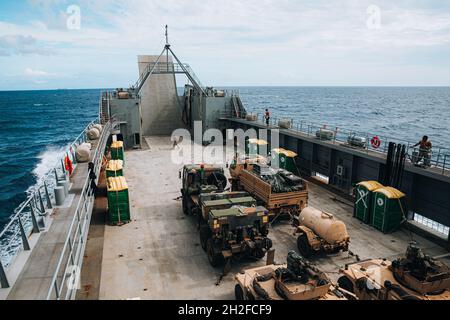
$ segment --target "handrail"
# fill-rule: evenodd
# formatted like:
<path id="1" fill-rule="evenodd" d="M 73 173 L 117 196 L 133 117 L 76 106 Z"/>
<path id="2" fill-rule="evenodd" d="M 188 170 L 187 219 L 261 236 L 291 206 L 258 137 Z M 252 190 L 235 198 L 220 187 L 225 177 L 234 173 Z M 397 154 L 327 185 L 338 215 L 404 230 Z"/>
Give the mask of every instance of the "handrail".
<path id="1" fill-rule="evenodd" d="M 5 225 L 0 233 L 0 274 L 1 288 L 7 288 L 9 285 L 5 274 L 3 278 L 1 275 L 5 273 L 5 269 L 9 267 L 13 264 L 14 260 L 20 252 L 30 250 L 28 239 L 33 233 L 40 233 L 41 227 L 45 227 L 45 220 L 38 221 L 38 217 L 45 217 L 47 210 L 53 208 L 52 199 L 53 194 L 49 193 L 49 188 L 58 182 L 58 177 L 66 176 L 66 171 L 64 165 L 64 158 L 69 153 L 74 157 L 73 153 L 77 146 L 86 141 L 86 132 L 97 122 L 92 120 L 68 147 L 61 158 L 57 159 L 57 163 L 56 167 L 48 171 L 42 179 L 38 183 L 36 187 L 32 188 L 30 194 L 24 202 L 15 210 L 15 214 L 11 216 L 9 222 Z"/>
<path id="2" fill-rule="evenodd" d="M 315 123 L 303 121 L 294 121 L 294 119 L 289 119 L 291 122 L 291 128 L 290 130 L 304 134 L 322 141 L 328 142 L 333 144 L 348 145 L 348 137 L 355 136 L 365 138 L 365 146 L 357 148 L 359 150 L 368 154 L 372 152 L 380 154 L 387 154 L 388 152 L 389 143 L 392 142 L 404 144 L 407 146 L 409 159 L 413 163 L 413 153 L 420 149 L 414 147 L 415 143 L 386 136 L 360 132 L 339 127 L 319 125 Z M 442 170 L 441 175 L 450 175 L 450 162 L 448 159 L 450 156 L 450 149 L 438 146 L 434 146 L 433 149 L 438 151 L 429 153 L 429 158 L 425 159 L 428 164 Z M 317 137 L 316 132 L 321 129 L 327 129 L 333 132 L 334 136 L 330 139 L 324 138 L 321 136 Z M 382 145 L 378 148 L 372 146 L 371 139 L 377 135 L 382 141 Z M 271 117 L 269 125 L 272 127 L 280 128 L 277 117 Z M 231 113 L 221 113 L 221 117 L 225 118 L 238 119 L 232 111 Z M 257 113 L 256 122 L 265 124 L 264 115 Z M 240 117 L 239 119 L 245 119 L 245 117 Z"/>
<path id="3" fill-rule="evenodd" d="M 46 299 L 50 301 L 53 297 L 58 300 L 65 299 L 73 299 L 78 287 L 79 276 L 82 263 L 82 259 L 87 239 L 94 197 L 91 193 L 90 176 L 88 174 L 83 185 L 82 191 L 63 248 L 59 258 L 57 266 L 54 272 L 49 290 Z M 94 173 L 96 174 L 98 183 L 102 163 L 103 155 L 112 125 L 109 121 L 104 128 L 95 153 L 93 158 L 94 168 Z M 66 287 L 64 285 L 66 280 L 70 280 Z M 59 282 L 57 278 L 61 278 Z M 63 293 L 65 288 L 65 296 Z M 60 276 L 61 270 L 63 272 Z"/>

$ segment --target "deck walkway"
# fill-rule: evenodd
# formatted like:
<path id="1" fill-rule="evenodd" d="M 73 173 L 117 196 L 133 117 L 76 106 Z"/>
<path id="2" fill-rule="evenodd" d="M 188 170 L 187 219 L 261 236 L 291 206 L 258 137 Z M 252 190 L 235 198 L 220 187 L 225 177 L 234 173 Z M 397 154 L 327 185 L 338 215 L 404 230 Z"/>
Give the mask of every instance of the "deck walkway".
<path id="1" fill-rule="evenodd" d="M 7 300 L 45 300 L 51 285 L 51 281 L 55 271 L 67 237 L 68 232 L 72 223 L 81 194 L 82 190 L 88 174 L 88 163 L 78 163 L 70 180 L 71 186 L 69 193 L 64 204 L 60 207 L 55 207 L 51 214 L 51 224 L 48 230 L 42 232 L 36 244 L 26 262 L 15 283 L 10 290 Z M 97 141 L 92 144 L 92 154 L 94 154 L 97 146 Z"/>

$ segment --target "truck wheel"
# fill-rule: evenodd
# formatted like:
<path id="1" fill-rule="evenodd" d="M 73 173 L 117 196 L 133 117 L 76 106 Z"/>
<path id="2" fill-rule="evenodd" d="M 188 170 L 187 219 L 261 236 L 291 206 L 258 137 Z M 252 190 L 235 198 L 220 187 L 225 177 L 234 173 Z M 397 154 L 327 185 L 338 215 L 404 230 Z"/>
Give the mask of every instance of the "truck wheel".
<path id="1" fill-rule="evenodd" d="M 207 247 L 207 242 L 211 235 L 211 233 L 210 229 L 208 225 L 202 225 L 201 224 L 199 233 L 200 235 L 200 243 L 203 250 L 206 251 Z"/>
<path id="2" fill-rule="evenodd" d="M 352 293 L 354 293 L 354 286 L 351 280 L 346 276 L 343 276 L 338 279 L 338 286 L 343 289 Z"/>
<path id="3" fill-rule="evenodd" d="M 187 202 L 184 196 L 183 195 L 182 202 L 183 208 L 183 212 L 185 215 L 189 215 L 189 211 L 188 207 Z"/>
<path id="4" fill-rule="evenodd" d="M 235 289 L 235 299 L 238 301 L 246 300 L 244 298 L 244 293 L 242 287 L 238 284 L 236 284 Z"/>
<path id="5" fill-rule="evenodd" d="M 307 235 L 304 233 L 300 235 L 297 240 L 297 246 L 299 251 L 302 255 L 303 257 L 308 258 L 312 256 L 313 255 L 313 251 L 309 243 L 309 241 Z"/>
<path id="6" fill-rule="evenodd" d="M 211 238 L 207 239 L 206 248 L 208 259 L 210 263 L 213 267 L 217 267 L 222 264 L 223 264 L 224 259 L 222 254 L 221 252 L 217 252 L 215 248 L 213 239 Z"/>
<path id="7" fill-rule="evenodd" d="M 255 249 L 252 253 L 252 255 L 255 259 L 260 260 L 264 258 L 266 254 L 264 250 L 260 248 Z"/>

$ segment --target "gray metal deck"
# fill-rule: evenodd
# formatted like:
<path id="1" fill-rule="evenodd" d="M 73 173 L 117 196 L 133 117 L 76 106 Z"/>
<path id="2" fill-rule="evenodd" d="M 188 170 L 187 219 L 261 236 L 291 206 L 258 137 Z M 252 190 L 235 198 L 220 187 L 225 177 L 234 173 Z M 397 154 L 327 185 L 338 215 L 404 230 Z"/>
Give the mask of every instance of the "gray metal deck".
<path id="1" fill-rule="evenodd" d="M 151 149 L 126 152 L 126 168 L 125 173 L 130 189 L 132 223 L 121 227 L 106 226 L 103 231 L 98 224 L 90 232 L 87 247 L 88 256 L 84 261 L 81 280 L 81 290 L 76 298 L 84 299 L 234 299 L 234 283 L 233 275 L 244 268 L 264 265 L 264 261 L 254 262 L 250 261 L 234 262 L 232 271 L 217 285 L 222 270 L 211 268 L 205 253 L 200 246 L 195 217 L 185 217 L 182 211 L 181 201 L 175 200 L 180 194 L 181 184 L 177 174 L 180 167 L 170 161 L 171 143 L 169 137 L 151 137 L 145 139 Z M 385 235 L 368 226 L 362 224 L 352 217 L 352 207 L 342 198 L 335 202 L 336 195 L 315 185 L 310 186 L 310 205 L 334 213 L 347 224 L 351 238 L 350 250 L 357 254 L 362 258 L 393 258 L 404 253 L 412 235 L 405 229 L 390 235 Z M 293 234 L 293 228 L 285 221 L 274 226 L 269 235 L 273 241 L 276 251 L 276 262 L 284 263 L 289 250 L 296 250 L 296 238 Z M 355 259 L 347 254 L 338 254 L 319 257 L 313 261 L 329 274 L 336 281 L 338 268 Z M 435 256 L 447 253 L 445 249 L 415 234 L 414 238 L 428 254 Z M 102 256 L 100 267 L 98 258 Z M 232 152 L 228 152 L 229 157 L 233 156 Z"/>

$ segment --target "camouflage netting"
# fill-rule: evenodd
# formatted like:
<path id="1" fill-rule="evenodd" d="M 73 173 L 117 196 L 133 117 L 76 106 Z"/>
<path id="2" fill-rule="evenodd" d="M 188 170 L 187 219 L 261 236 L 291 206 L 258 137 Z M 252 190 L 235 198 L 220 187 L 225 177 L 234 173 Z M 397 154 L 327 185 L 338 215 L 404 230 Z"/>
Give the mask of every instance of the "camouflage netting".
<path id="1" fill-rule="evenodd" d="M 295 192 L 300 191 L 304 189 L 304 183 L 302 179 L 285 170 L 279 170 L 269 175 L 262 175 L 261 178 L 272 186 L 272 192 L 277 193 L 282 193 Z"/>

